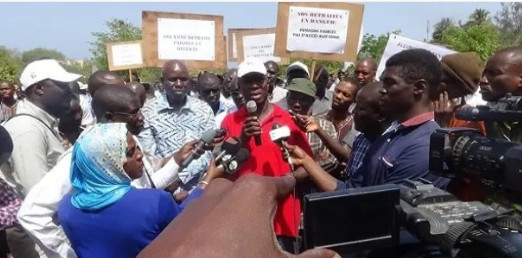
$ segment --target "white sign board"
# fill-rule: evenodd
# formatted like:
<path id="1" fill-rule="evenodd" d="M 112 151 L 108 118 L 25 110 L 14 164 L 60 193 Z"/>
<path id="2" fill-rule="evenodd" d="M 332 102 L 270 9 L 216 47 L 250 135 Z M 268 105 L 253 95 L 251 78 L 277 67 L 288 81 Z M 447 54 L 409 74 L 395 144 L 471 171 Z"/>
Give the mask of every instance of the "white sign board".
<path id="1" fill-rule="evenodd" d="M 157 22 L 158 26 L 158 59 L 165 60 L 175 59 L 182 60 L 211 61 L 215 60 L 215 21 L 197 20 L 159 18 L 158 18 Z"/>
<path id="2" fill-rule="evenodd" d="M 251 57 L 259 59 L 263 62 L 270 61 L 280 62 L 282 60 L 278 57 L 275 57 L 274 55 L 275 33 L 271 33 L 269 34 L 261 34 L 257 35 L 243 36 L 243 47 L 244 59 L 251 58 Z"/>
<path id="3" fill-rule="evenodd" d="M 386 62 L 391 56 L 404 50 L 416 48 L 424 49 L 429 51 L 433 53 L 440 60 L 444 56 L 450 54 L 456 53 L 458 52 L 443 47 L 411 39 L 394 34 L 390 34 L 389 38 L 382 57 L 380 61 L 376 75 L 377 78 L 379 78 L 384 70 Z"/>
<path id="4" fill-rule="evenodd" d="M 287 45 L 286 47 L 288 51 L 298 51 L 322 53 L 335 54 L 343 54 L 345 47 L 348 30 L 349 11 L 347 10 L 293 6 L 289 6 L 289 15 L 287 35 Z"/>
<path id="5" fill-rule="evenodd" d="M 113 45 L 111 46 L 112 58 L 112 65 L 116 67 L 123 66 L 135 65 L 139 65 L 143 64 L 142 52 L 141 51 L 141 43 L 133 43 L 131 44 L 127 44 Z"/>

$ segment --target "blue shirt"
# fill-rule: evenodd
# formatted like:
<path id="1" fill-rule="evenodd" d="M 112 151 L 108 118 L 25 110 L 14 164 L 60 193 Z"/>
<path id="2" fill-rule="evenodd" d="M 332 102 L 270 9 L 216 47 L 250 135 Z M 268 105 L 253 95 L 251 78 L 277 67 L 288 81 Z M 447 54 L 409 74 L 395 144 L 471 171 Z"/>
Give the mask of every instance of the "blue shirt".
<path id="1" fill-rule="evenodd" d="M 370 147 L 372 143 L 364 134 L 359 134 L 355 139 L 353 143 L 353 146 L 350 157 L 348 161 L 347 166 L 345 172 L 345 174 L 349 179 L 361 165 L 367 151 Z"/>
<path id="2" fill-rule="evenodd" d="M 197 187 L 181 205 L 177 205 L 169 193 L 155 189 L 138 189 L 132 188 L 119 200 L 103 209 L 92 211 L 82 210 L 73 206 L 71 202 L 71 193 L 65 196 L 59 204 L 58 211 L 59 220 L 74 250 L 78 257 L 117 258 L 125 258 L 136 257 L 138 253 L 160 234 L 163 229 L 179 214 L 188 202 L 200 196 L 203 191 Z"/>
<path id="3" fill-rule="evenodd" d="M 396 123 L 374 142 L 368 150 L 361 166 L 347 182 L 346 185 L 339 183 L 338 189 L 370 186 L 386 184 L 401 184 L 405 179 L 416 180 L 423 178 L 432 182 L 436 186 L 444 189 L 449 181 L 448 179 L 436 176 L 429 171 L 429 147 L 431 134 L 440 127 L 433 119 L 433 112 L 422 114 L 400 124 Z"/>
<path id="4" fill-rule="evenodd" d="M 165 92 L 145 104 L 141 111 L 144 116 L 144 128 L 138 137 L 144 151 L 150 155 L 157 156 L 162 158 L 170 156 L 181 149 L 182 146 L 188 142 L 196 139 L 200 139 L 205 131 L 216 127 L 213 111 L 207 103 L 191 96 L 187 96 L 186 104 L 179 110 L 174 110 L 168 103 Z M 211 160 L 211 152 L 207 152 L 198 159 L 192 161 L 188 167 L 181 171 L 178 175 L 185 187 L 190 189 L 197 184 L 197 180 L 200 174 L 206 170 Z"/>

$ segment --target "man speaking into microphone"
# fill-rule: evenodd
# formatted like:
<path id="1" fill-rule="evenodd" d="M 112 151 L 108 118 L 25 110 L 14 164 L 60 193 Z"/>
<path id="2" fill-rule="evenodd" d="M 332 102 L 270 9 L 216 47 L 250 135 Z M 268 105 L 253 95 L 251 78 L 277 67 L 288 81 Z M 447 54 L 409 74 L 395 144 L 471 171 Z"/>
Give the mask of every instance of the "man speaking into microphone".
<path id="1" fill-rule="evenodd" d="M 253 173 L 265 176 L 277 177 L 286 175 L 292 172 L 290 166 L 284 159 L 279 145 L 271 141 L 269 133 L 275 123 L 289 127 L 292 136 L 286 142 L 300 146 L 308 155 L 312 153 L 305 134 L 295 125 L 290 115 L 280 107 L 269 102 L 268 97 L 268 87 L 267 72 L 263 63 L 256 59 L 248 59 L 239 65 L 237 74 L 239 88 L 246 101 L 252 101 L 256 104 L 255 111 L 252 107 L 253 103 L 249 102 L 251 109 L 247 109 L 248 104 L 243 106 L 237 111 L 227 116 L 222 123 L 222 128 L 226 129 L 227 133 L 226 137 L 238 137 L 250 153 L 250 157 L 239 169 L 232 180 L 247 174 Z M 278 240 L 285 251 L 294 252 L 293 244 L 298 234 L 298 227 L 300 220 L 300 206 L 299 197 L 292 194 L 284 199 L 279 201 L 276 215 L 274 221 L 274 229 Z M 303 179 L 307 175 L 305 170 L 299 167 L 293 172 L 297 180 Z"/>

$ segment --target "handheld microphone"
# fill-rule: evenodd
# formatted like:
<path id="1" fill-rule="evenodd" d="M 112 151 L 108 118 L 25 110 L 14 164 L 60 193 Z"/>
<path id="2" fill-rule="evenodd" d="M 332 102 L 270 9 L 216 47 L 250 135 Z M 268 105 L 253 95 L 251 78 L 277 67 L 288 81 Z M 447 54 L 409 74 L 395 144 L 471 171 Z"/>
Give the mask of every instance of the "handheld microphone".
<path id="1" fill-rule="evenodd" d="M 238 139 L 234 137 L 231 137 L 226 139 L 220 146 L 216 148 L 216 151 L 214 151 L 214 155 L 216 164 L 223 160 L 230 159 L 231 155 L 235 155 L 239 150 L 241 146 L 241 145 Z"/>
<path id="2" fill-rule="evenodd" d="M 246 107 L 250 115 L 251 116 L 255 116 L 257 111 L 257 104 L 252 100 L 251 100 L 246 103 Z M 254 135 L 255 144 L 256 146 L 260 146 L 261 144 L 261 140 L 260 135 L 256 135 L 255 137 Z"/>
<path id="3" fill-rule="evenodd" d="M 293 163 L 291 162 L 291 158 L 288 150 L 284 147 L 284 142 L 285 144 L 287 139 L 288 140 L 291 134 L 291 132 L 288 126 L 281 126 L 277 123 L 273 123 L 272 129 L 269 134 L 270 134 L 271 140 L 276 143 L 283 148 L 284 153 L 284 159 L 286 159 L 292 171 L 294 171 Z"/>
<path id="4" fill-rule="evenodd" d="M 213 140 L 216 134 L 216 132 L 213 128 L 204 132 L 200 140 L 195 147 L 195 148 L 193 152 L 189 154 L 189 156 L 184 159 L 180 165 L 178 171 L 180 171 L 187 167 L 192 161 L 196 156 L 197 151 L 203 148 L 204 145 L 208 143 L 212 143 Z"/>
<path id="5" fill-rule="evenodd" d="M 249 158 L 250 154 L 247 149 L 243 148 L 242 148 L 232 157 L 225 161 L 224 159 L 223 163 L 219 166 L 223 166 L 226 173 L 228 174 L 232 174 L 236 173 L 239 168 L 239 166 L 243 163 Z"/>

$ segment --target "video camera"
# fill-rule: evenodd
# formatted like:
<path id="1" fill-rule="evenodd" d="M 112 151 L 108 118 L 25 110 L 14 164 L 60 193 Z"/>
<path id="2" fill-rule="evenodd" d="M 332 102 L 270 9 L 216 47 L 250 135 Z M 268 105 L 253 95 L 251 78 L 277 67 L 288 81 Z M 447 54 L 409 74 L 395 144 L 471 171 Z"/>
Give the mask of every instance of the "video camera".
<path id="1" fill-rule="evenodd" d="M 305 196 L 304 211 L 304 241 L 306 249 L 319 247 L 332 249 L 342 254 L 399 246 L 404 232 L 401 227 L 416 236 L 423 246 L 436 245 L 445 257 L 522 257 L 522 224 L 519 212 L 508 206 L 495 204 L 489 205 L 477 201 L 469 202 L 459 201 L 454 195 L 435 187 L 428 181 L 406 181 L 400 185 L 387 185 L 340 191 L 332 193 L 318 193 Z M 480 178 L 484 184 L 510 200 L 519 200 L 522 192 L 522 144 L 501 139 L 486 138 L 480 131 L 467 128 L 446 128 L 437 130 L 431 135 L 429 165 L 431 171 L 449 178 L 465 178 L 471 175 Z M 505 122 L 522 121 L 522 97 L 515 97 L 508 95 L 494 104 L 472 108 L 463 108 L 456 112 L 456 116 L 460 119 L 491 122 L 501 121 Z"/>

